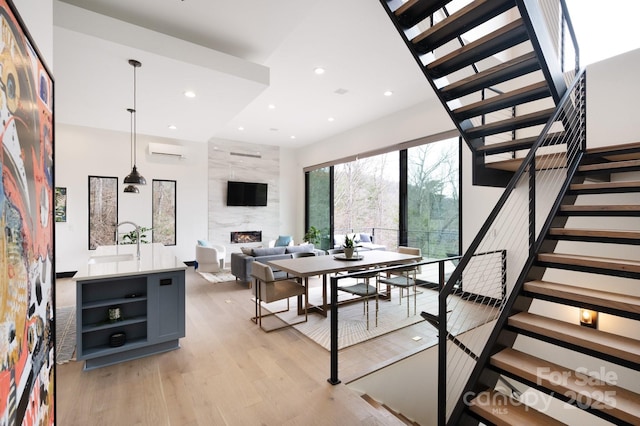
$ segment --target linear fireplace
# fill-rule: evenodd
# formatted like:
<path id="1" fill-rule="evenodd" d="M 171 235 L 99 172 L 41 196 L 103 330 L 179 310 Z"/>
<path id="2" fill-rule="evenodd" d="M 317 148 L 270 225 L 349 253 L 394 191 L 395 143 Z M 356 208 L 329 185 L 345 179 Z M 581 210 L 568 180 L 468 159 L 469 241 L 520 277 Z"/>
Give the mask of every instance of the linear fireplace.
<path id="1" fill-rule="evenodd" d="M 230 235 L 231 243 L 245 243 L 262 242 L 262 231 L 237 231 L 235 232 L 231 232 Z"/>

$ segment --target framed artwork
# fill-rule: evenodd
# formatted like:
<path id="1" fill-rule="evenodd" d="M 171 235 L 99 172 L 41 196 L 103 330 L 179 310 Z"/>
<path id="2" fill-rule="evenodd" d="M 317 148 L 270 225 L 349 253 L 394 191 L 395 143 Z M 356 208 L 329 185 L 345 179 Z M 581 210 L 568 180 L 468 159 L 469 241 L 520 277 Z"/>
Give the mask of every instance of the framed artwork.
<path id="1" fill-rule="evenodd" d="M 55 187 L 55 222 L 66 222 L 67 220 L 66 214 L 67 210 L 67 188 L 63 187 Z"/>
<path id="2" fill-rule="evenodd" d="M 102 245 L 111 245 L 115 244 L 115 233 L 118 220 L 118 177 L 89 176 L 88 180 L 89 184 L 88 226 L 89 230 L 89 249 L 93 250 Z"/>
<path id="3" fill-rule="evenodd" d="M 176 245 L 176 180 L 158 180 L 154 179 L 152 183 L 152 218 L 153 242 L 157 242 L 166 245 Z"/>
<path id="4" fill-rule="evenodd" d="M 0 114 L 3 128 L 0 134 L 3 148 L 0 157 L 0 216 L 3 222 L 0 238 L 0 262 L 3 272 L 0 288 L 0 315 L 2 322 L 0 329 L 0 379 L 0 423 L 32 426 L 55 424 L 54 411 L 55 350 L 54 267 L 54 209 L 53 154 L 54 150 L 53 105 L 53 79 L 11 0 L 0 0 L 0 70 Z"/>

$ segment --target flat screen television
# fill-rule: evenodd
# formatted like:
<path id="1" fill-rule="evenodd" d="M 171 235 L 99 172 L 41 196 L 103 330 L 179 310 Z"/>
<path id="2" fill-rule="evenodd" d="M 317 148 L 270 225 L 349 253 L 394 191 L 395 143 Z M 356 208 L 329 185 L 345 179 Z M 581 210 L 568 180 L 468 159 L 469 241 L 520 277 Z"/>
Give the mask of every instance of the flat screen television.
<path id="1" fill-rule="evenodd" d="M 267 206 L 267 183 L 262 183 L 240 182 L 234 181 L 228 181 L 227 190 L 227 206 Z"/>

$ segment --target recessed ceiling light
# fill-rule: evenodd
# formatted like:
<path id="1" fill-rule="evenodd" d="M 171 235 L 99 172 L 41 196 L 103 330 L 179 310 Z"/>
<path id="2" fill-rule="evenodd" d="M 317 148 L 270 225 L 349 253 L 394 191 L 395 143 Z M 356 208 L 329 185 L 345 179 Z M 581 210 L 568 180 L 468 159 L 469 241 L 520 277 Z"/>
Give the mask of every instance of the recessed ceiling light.
<path id="1" fill-rule="evenodd" d="M 273 104 L 269 104 L 268 107 L 268 109 L 272 109 L 271 110 L 275 109 L 275 105 Z"/>
<path id="2" fill-rule="evenodd" d="M 314 73 L 317 75 L 321 75 L 325 73 L 325 69 L 321 67 L 317 67 L 314 69 Z"/>
<path id="3" fill-rule="evenodd" d="M 172 130 L 176 130 L 178 128 L 174 125 L 169 125 L 168 128 Z"/>
<path id="4" fill-rule="evenodd" d="M 384 96 L 387 96 L 388 97 L 393 95 L 393 92 L 389 90 L 388 90 L 384 92 Z"/>
<path id="5" fill-rule="evenodd" d="M 333 117 L 329 117 L 328 120 L 329 122 L 333 122 L 334 120 L 334 118 Z"/>
<path id="6" fill-rule="evenodd" d="M 196 95 L 195 92 L 191 91 L 185 91 L 184 94 L 185 97 L 190 98 L 195 98 Z"/>
<path id="7" fill-rule="evenodd" d="M 296 136 L 295 135 L 291 135 L 290 138 L 292 139 L 296 139 Z"/>
<path id="8" fill-rule="evenodd" d="M 239 126 L 238 129 L 238 130 L 243 131 L 244 129 L 244 127 L 243 126 Z"/>

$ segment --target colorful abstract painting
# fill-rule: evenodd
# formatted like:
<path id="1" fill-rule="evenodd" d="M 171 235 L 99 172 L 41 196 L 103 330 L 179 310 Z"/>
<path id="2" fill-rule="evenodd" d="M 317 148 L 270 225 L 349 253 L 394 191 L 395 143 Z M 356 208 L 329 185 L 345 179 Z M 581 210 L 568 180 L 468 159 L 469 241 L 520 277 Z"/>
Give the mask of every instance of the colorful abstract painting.
<path id="1" fill-rule="evenodd" d="M 3 231 L 0 236 L 0 423 L 10 425 L 54 425 L 54 378 L 55 370 L 53 284 L 54 273 L 53 244 L 54 211 L 53 194 L 53 82 L 50 74 L 30 41 L 12 3 L 5 0 L 0 0 L 0 25 L 2 29 L 0 47 L 0 105 L 2 150 L 0 154 L 0 220 Z"/>

